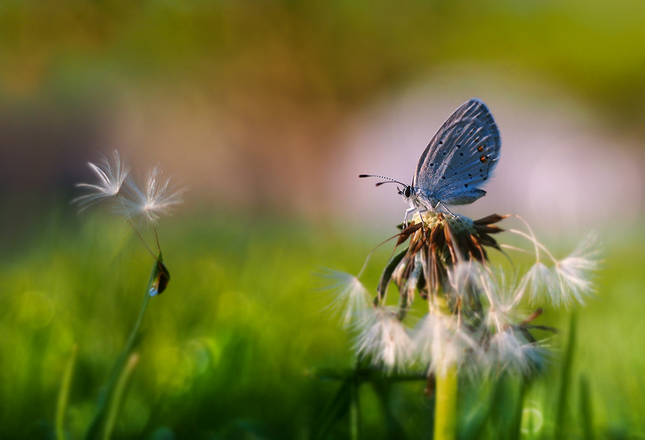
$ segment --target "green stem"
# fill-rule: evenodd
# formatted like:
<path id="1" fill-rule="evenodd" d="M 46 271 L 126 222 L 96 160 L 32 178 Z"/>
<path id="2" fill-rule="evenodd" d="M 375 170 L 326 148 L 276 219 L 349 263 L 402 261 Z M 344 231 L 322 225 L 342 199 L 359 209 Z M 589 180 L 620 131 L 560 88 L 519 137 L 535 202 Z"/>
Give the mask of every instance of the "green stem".
<path id="1" fill-rule="evenodd" d="M 436 375 L 436 390 L 435 413 L 434 440 L 454 440 L 456 437 L 456 405 L 458 385 L 458 378 L 456 366 L 451 366 L 445 373 Z"/>
<path id="2" fill-rule="evenodd" d="M 154 264 L 149 281 L 145 290 L 144 296 L 137 320 L 130 334 L 125 347 L 117 359 L 111 373 L 106 390 L 99 398 L 96 411 L 84 439 L 96 439 L 101 438 L 99 434 L 105 418 L 109 403 L 112 399 L 120 377 L 125 366 L 128 358 L 135 344 L 150 298 L 150 291 L 153 284 L 156 280 L 160 269 L 160 264 L 163 260 L 160 251 L 158 259 Z"/>

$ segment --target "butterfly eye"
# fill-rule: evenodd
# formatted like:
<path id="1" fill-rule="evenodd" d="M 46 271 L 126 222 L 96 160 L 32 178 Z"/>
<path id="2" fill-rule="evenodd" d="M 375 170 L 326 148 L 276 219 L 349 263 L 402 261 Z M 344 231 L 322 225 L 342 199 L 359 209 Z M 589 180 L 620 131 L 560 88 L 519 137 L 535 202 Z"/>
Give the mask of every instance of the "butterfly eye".
<path id="1" fill-rule="evenodd" d="M 411 187 L 409 186 L 407 186 L 404 191 L 404 194 L 406 198 L 409 198 L 411 194 Z"/>

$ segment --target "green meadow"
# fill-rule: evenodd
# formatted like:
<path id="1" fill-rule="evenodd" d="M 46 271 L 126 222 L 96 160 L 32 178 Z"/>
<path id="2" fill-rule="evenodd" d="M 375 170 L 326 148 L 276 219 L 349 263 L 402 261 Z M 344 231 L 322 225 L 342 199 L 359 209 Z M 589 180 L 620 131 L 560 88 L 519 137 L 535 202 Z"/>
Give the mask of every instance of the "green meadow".
<path id="1" fill-rule="evenodd" d="M 436 397 L 422 369 L 387 375 L 354 359 L 354 337 L 327 308 L 334 298 L 319 275 L 326 267 L 357 274 L 369 252 L 388 237 L 372 232 L 385 227 L 377 217 L 372 225 L 353 223 L 341 206 L 352 206 L 356 192 L 342 180 L 364 171 L 402 178 L 396 166 L 417 160 L 403 152 L 407 135 L 427 129 L 426 110 L 447 115 L 460 103 L 475 95 L 490 104 L 502 131 L 506 187 L 529 182 L 534 193 L 515 193 L 517 206 L 541 206 L 557 197 L 558 209 L 544 212 L 542 222 L 531 227 L 567 237 L 562 241 L 536 234 L 559 259 L 567 255 L 586 231 L 550 227 L 576 213 L 575 224 L 601 224 L 604 212 L 612 212 L 611 226 L 599 231 L 602 265 L 587 303 L 554 310 L 547 306 L 534 324 L 557 328 L 558 332 L 535 331 L 548 352 L 545 368 L 533 377 L 460 375 L 457 400 L 457 439 L 645 439 L 645 260 L 641 178 L 645 107 L 645 2 L 627 0 L 617 2 L 526 0 L 463 1 L 285 0 L 259 1 L 58 1 L 1 0 L 0 5 L 0 440 L 9 439 L 267 439 L 432 439 Z M 158 163 L 188 189 L 185 204 L 158 223 L 159 237 L 170 279 L 166 292 L 151 298 L 131 349 L 113 381 L 110 377 L 136 323 L 155 261 L 127 222 L 100 206 L 81 212 L 69 202 L 81 192 L 73 186 L 92 173 L 85 164 L 118 149 L 137 171 Z M 376 250 L 361 280 L 373 293 L 394 246 L 392 241 Z M 492 261 L 511 272 L 531 265 L 531 257 L 510 251 L 511 260 L 491 250 Z M 403 103 L 416 94 L 429 97 L 426 109 Z M 410 323 L 423 314 L 424 301 L 416 297 Z M 347 170 L 377 158 L 384 167 Z M 109 405 L 100 406 L 107 389 L 114 393 Z M 386 156 L 374 140 L 392 144 Z M 422 115 L 401 128 L 395 121 Z M 521 244 L 506 232 L 500 242 Z M 99 413 L 102 429 L 89 430 Z M 155 236 L 146 228 L 144 238 L 152 245 Z M 542 305 L 523 304 L 527 314 Z M 390 207 L 403 217 L 403 203 Z"/>
<path id="2" fill-rule="evenodd" d="M 370 249 L 383 239 L 351 227 L 266 216 L 240 218 L 207 212 L 194 212 L 165 219 L 158 231 L 171 280 L 164 294 L 151 298 L 134 352 L 139 356 L 128 377 L 114 425 L 113 438 L 278 439 L 350 438 L 350 401 L 342 386 L 354 367 L 351 336 L 324 307 L 331 301 L 316 273 L 326 266 L 356 273 Z M 2 438 L 55 438 L 57 414 L 63 414 L 64 438 L 82 439 L 97 407 L 97 399 L 136 319 L 153 260 L 126 222 L 99 209 L 77 215 L 73 206 L 44 211 L 30 232 L 6 240 L 10 252 L 1 256 L 0 359 L 0 422 Z M 643 438 L 645 352 L 642 347 L 645 274 L 642 269 L 645 259 L 637 244 L 643 233 L 633 232 L 632 244 L 616 238 L 602 244 L 603 270 L 598 274 L 596 295 L 587 305 L 556 313 L 547 309 L 537 322 L 559 328 L 559 334 L 543 333 L 551 353 L 546 370 L 529 381 L 503 376 L 487 380 L 461 376 L 458 406 L 459 438 Z M 362 375 L 358 404 L 361 438 L 431 438 L 434 396 L 425 394 L 426 380 L 385 375 L 372 371 Z M 387 245 L 374 256 L 362 281 L 373 290 L 392 247 Z M 63 385 L 70 359 L 75 359 L 71 380 Z M 59 404 L 61 387 L 68 391 L 67 405 Z"/>

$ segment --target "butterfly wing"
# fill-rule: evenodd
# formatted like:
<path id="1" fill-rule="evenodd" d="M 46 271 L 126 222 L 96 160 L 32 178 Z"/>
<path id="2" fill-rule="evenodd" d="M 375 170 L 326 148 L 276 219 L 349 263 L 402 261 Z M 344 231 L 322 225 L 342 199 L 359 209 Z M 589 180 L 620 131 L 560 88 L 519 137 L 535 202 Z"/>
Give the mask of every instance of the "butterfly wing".
<path id="1" fill-rule="evenodd" d="M 418 196 L 425 205 L 440 202 L 446 205 L 455 205 L 471 203 L 484 195 L 485 191 L 480 188 L 491 175 L 499 159 L 501 147 L 501 140 L 498 128 L 490 112 L 484 103 L 476 99 L 472 99 L 459 107 L 444 123 L 432 139 L 420 158 L 416 171 L 413 177 L 412 185 L 418 192 Z"/>

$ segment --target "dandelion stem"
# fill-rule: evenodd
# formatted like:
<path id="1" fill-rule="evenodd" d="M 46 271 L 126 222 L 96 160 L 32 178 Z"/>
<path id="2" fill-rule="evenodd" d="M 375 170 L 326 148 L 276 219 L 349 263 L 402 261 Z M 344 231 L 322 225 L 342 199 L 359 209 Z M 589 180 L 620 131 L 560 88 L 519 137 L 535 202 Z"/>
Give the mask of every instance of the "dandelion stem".
<path id="1" fill-rule="evenodd" d="M 444 373 L 436 375 L 436 390 L 435 411 L 434 440 L 452 440 L 456 439 L 456 404 L 458 385 L 457 367 L 454 365 L 446 369 Z"/>
<path id="2" fill-rule="evenodd" d="M 158 252 L 161 252 L 161 248 L 160 246 L 158 234 L 156 226 L 153 225 L 154 235 L 155 235 L 155 239 L 157 246 Z"/>
<path id="3" fill-rule="evenodd" d="M 126 215 L 127 220 L 128 220 L 135 231 L 137 235 L 141 241 L 148 250 L 153 257 L 160 263 L 162 263 L 157 256 L 151 248 L 150 248 L 137 227 L 134 222 L 130 215 Z M 159 242 L 157 234 L 156 227 L 154 230 L 156 238 L 159 254 L 161 250 L 159 246 Z M 117 194 L 117 197 L 120 202 L 125 210 L 125 205 L 120 195 Z"/>
<path id="4" fill-rule="evenodd" d="M 150 290 L 159 273 L 160 267 L 160 263 L 164 260 L 160 252 L 154 264 L 149 281 L 145 290 L 144 296 L 137 320 L 130 334 L 125 347 L 117 359 L 113 368 L 106 390 L 100 395 L 95 414 L 86 434 L 84 439 L 96 439 L 100 438 L 100 431 L 106 416 L 106 412 L 114 396 L 118 383 L 130 354 L 137 340 L 138 335 L 150 298 Z"/>

